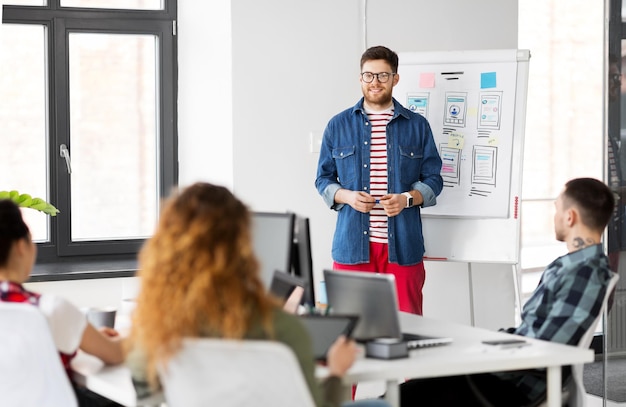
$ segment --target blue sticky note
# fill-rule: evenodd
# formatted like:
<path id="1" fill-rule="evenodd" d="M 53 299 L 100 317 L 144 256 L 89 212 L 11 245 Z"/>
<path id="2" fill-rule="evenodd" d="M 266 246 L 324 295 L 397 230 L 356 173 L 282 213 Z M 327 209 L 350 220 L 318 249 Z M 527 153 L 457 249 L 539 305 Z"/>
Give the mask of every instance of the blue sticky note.
<path id="1" fill-rule="evenodd" d="M 481 89 L 490 88 L 495 88 L 496 86 L 496 72 L 483 72 L 485 73 L 481 73 Z"/>

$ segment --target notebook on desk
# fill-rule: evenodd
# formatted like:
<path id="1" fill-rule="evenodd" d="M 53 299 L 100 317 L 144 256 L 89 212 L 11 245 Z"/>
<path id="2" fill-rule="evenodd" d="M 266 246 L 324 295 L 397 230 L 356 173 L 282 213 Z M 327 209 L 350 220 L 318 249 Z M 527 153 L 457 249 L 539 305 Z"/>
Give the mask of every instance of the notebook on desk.
<path id="1" fill-rule="evenodd" d="M 359 316 L 359 320 L 352 334 L 353 338 L 360 342 L 366 342 L 374 339 L 385 338 L 393 338 L 400 339 L 406 342 L 409 349 L 447 344 L 453 342 L 451 337 L 436 337 L 402 332 L 400 326 L 397 297 L 394 276 L 390 274 L 382 274 L 363 272 L 324 270 L 324 275 L 328 305 L 332 311 L 341 314 L 354 314 Z"/>

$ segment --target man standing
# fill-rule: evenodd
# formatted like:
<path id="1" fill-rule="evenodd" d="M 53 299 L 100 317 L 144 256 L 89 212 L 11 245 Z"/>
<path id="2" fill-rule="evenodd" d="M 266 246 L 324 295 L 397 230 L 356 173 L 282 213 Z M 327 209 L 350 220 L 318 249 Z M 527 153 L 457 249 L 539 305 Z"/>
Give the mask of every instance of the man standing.
<path id="1" fill-rule="evenodd" d="M 392 97 L 392 89 L 399 82 L 397 54 L 384 46 L 375 46 L 366 50 L 362 56 L 360 79 L 363 97 L 357 104 L 333 117 L 329 122 L 324 132 L 315 184 L 325 203 L 338 214 L 332 247 L 333 267 L 338 270 L 353 270 L 395 274 L 400 310 L 422 315 L 422 290 L 425 279 L 423 260 L 424 249 L 420 208 L 434 205 L 443 187 L 443 181 L 440 174 L 442 163 L 429 124 L 424 117 L 405 108 Z"/>

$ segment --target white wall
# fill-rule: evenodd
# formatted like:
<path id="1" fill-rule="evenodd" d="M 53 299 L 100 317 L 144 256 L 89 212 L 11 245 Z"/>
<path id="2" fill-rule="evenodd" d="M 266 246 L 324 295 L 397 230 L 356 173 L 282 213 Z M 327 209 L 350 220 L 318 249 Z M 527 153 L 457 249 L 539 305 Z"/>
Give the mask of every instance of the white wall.
<path id="1" fill-rule="evenodd" d="M 274 0 L 266 1 L 243 0 L 233 2 L 233 85 L 234 190 L 255 209 L 270 210 L 292 210 L 309 216 L 312 221 L 314 264 L 317 272 L 331 264 L 330 249 L 335 214 L 326 208 L 314 187 L 314 181 L 318 154 L 309 151 L 311 131 L 322 131 L 331 116 L 354 104 L 361 95 L 358 79 L 360 55 L 367 46 L 383 44 L 399 52 L 441 49 L 470 49 L 515 48 L 517 44 L 517 1 L 480 1 L 448 0 L 439 2 L 407 0 L 347 1 L 322 0 L 312 1 Z M 367 31 L 367 45 L 363 33 Z"/>
<path id="2" fill-rule="evenodd" d="M 44 282 L 33 282 L 24 284 L 26 288 L 35 292 L 53 294 L 61 296 L 80 308 L 95 307 L 103 308 L 110 307 L 119 308 L 123 300 L 135 298 L 139 288 L 139 279 L 136 277 L 125 277 L 123 278 L 116 278 L 94 279 L 62 281 Z"/>
<path id="3" fill-rule="evenodd" d="M 232 188 L 233 183 L 232 90 L 231 8 L 231 0 L 189 1 L 178 1 L 178 83 L 179 179 L 181 187 L 200 180 L 216 183 Z"/>
<path id="4" fill-rule="evenodd" d="M 325 206 L 314 187 L 314 181 L 318 154 L 310 152 L 310 132 L 321 132 L 332 115 L 352 105 L 361 97 L 358 79 L 360 55 L 366 47 L 381 44 L 400 52 L 417 51 L 517 48 L 517 0 L 368 0 L 264 0 L 213 0 L 209 2 L 195 1 L 179 1 L 178 39 L 179 97 L 178 113 L 180 183 L 184 186 L 200 179 L 228 186 L 255 210 L 280 211 L 290 210 L 310 217 L 311 224 L 314 267 L 319 280 L 323 268 L 331 266 L 330 245 L 334 228 L 335 214 Z M 465 321 L 469 310 L 448 305 L 469 294 L 456 282 L 468 280 L 464 264 L 429 264 L 424 303 L 427 315 Z"/>

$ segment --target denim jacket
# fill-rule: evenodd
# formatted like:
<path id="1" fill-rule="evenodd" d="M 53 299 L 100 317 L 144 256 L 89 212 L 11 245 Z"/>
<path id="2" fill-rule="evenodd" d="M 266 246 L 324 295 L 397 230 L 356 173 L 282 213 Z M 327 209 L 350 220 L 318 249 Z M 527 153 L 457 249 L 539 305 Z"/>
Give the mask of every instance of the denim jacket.
<path id="1" fill-rule="evenodd" d="M 338 214 L 332 247 L 333 261 L 344 264 L 369 263 L 369 214 L 358 212 L 348 205 L 335 203 L 334 195 L 341 188 L 369 192 L 370 180 L 370 159 L 371 127 L 363 106 L 363 97 L 356 105 L 334 116 L 329 122 L 324 132 L 315 184 L 325 203 Z M 394 115 L 387 127 L 388 192 L 396 194 L 411 190 L 419 190 L 424 198 L 423 207 L 434 205 L 444 185 L 440 174 L 442 163 L 428 121 L 422 116 L 408 110 L 394 99 Z M 403 265 L 413 265 L 421 262 L 425 251 L 419 205 L 402 210 L 397 216 L 388 218 L 389 261 Z"/>

